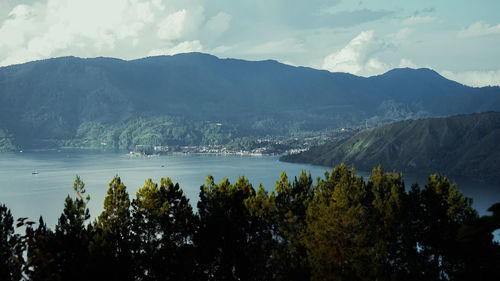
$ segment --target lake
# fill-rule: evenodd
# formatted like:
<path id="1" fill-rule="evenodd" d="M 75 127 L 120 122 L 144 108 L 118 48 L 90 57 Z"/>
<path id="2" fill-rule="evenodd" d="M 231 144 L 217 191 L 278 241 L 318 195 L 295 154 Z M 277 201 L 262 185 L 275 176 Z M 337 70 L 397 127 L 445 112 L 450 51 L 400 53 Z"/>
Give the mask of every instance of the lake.
<path id="1" fill-rule="evenodd" d="M 319 176 L 323 177 L 324 172 L 332 168 L 280 162 L 277 156 L 252 156 L 197 154 L 184 154 L 153 157 L 133 157 L 124 153 L 119 153 L 73 150 L 32 151 L 20 153 L 0 153 L 0 203 L 6 204 L 15 217 L 27 217 L 36 221 L 41 214 L 49 227 L 53 228 L 63 209 L 65 197 L 69 194 L 76 197 L 72 187 L 76 175 L 80 176 L 86 186 L 87 193 L 91 196 L 89 208 L 94 218 L 102 211 L 102 207 L 109 183 L 115 175 L 119 175 L 126 186 L 131 199 L 135 198 L 136 191 L 143 186 L 146 179 L 150 178 L 157 182 L 163 177 L 170 177 L 174 183 L 178 182 L 195 209 L 198 199 L 199 189 L 208 175 L 213 175 L 217 184 L 226 176 L 233 184 L 239 176 L 246 176 L 256 189 L 261 182 L 267 190 L 273 190 L 281 172 L 285 171 L 290 179 L 300 174 L 301 170 L 309 171 L 314 179 Z M 500 186 L 475 182 L 466 179 L 457 181 L 458 188 L 467 195 L 474 197 L 474 207 L 484 214 L 487 208 L 496 202 L 500 202 Z M 425 185 L 425 180 L 412 179 L 411 174 L 406 181 L 407 188 L 415 181 Z M 31 174 L 36 170 L 39 174 Z M 360 172 L 365 177 L 367 173 Z"/>

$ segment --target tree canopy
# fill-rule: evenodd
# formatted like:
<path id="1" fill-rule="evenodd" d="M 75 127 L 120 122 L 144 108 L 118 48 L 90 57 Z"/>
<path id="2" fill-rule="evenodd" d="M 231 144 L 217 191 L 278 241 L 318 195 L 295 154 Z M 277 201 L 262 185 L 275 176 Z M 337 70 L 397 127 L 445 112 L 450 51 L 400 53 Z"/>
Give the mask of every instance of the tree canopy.
<path id="1" fill-rule="evenodd" d="M 285 173 L 281 174 L 273 190 L 267 190 L 261 185 L 256 190 L 247 178 L 241 177 L 232 184 L 226 177 L 218 184 L 211 175 L 201 187 L 196 212 L 178 184 L 167 178 L 162 178 L 159 183 L 147 179 L 131 201 L 125 185 L 117 174 L 109 184 L 102 213 L 92 222 L 87 206 L 89 199 L 83 182 L 77 175 L 71 195 L 66 198 L 63 211 L 54 229 L 48 228 L 41 217 L 37 223 L 20 217 L 16 226 L 25 230 L 14 232 L 14 218 L 6 206 L 0 204 L 0 280 L 85 280 L 99 278 L 109 280 L 426 280 L 497 280 L 500 275 L 500 246 L 493 238 L 492 232 L 499 228 L 499 203 L 490 208 L 492 215 L 480 217 L 472 207 L 472 199 L 465 197 L 450 180 L 441 175 L 432 174 L 424 188 L 414 184 L 407 190 L 401 173 L 384 171 L 379 165 L 368 178 L 356 175 L 356 171 L 341 165 L 313 181 L 309 173 L 303 172 L 292 180 Z"/>

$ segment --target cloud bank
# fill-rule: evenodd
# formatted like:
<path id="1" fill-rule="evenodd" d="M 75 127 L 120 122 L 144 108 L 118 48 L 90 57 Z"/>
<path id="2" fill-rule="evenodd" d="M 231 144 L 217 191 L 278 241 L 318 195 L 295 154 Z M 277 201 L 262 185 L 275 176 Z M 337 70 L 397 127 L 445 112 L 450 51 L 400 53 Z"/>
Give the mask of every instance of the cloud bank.
<path id="1" fill-rule="evenodd" d="M 207 20 L 204 8 L 196 4 L 183 7 L 174 1 L 146 0 L 49 0 L 44 3 L 37 3 L 30 5 L 18 5 L 12 8 L 7 17 L 0 25 L 0 65 L 7 65 L 58 56 L 71 55 L 84 56 L 108 56 L 126 58 L 135 58 L 155 54 L 170 54 L 203 50 L 203 46 L 199 38 L 201 33 L 208 33 L 218 37 L 228 29 L 232 16 L 221 11 Z"/>
<path id="2" fill-rule="evenodd" d="M 370 57 L 371 53 L 380 47 L 380 42 L 374 39 L 374 33 L 373 29 L 368 31 L 363 31 L 354 38 L 344 47 L 338 51 L 330 54 L 324 58 L 322 68 L 334 72 L 345 72 L 358 75 L 369 76 L 379 74 L 388 70 L 388 66 L 380 61 L 375 57 Z"/>
<path id="3" fill-rule="evenodd" d="M 432 16 L 424 16 L 414 15 L 416 16 L 412 16 L 402 21 L 404 22 L 401 22 L 405 25 L 412 25 L 419 24 L 428 23 L 432 22 L 436 20 L 436 18 Z"/>
<path id="4" fill-rule="evenodd" d="M 458 36 L 463 38 L 476 37 L 490 35 L 500 34 L 500 24 L 493 26 L 490 25 L 483 21 L 479 21 L 472 24 L 468 27 L 468 28 L 460 30 L 458 34 Z"/>
<path id="5" fill-rule="evenodd" d="M 82 57 L 106 56 L 127 59 L 156 55 L 169 55 L 186 52 L 201 51 L 221 56 L 253 60 L 275 59 L 293 65 L 302 65 L 368 76 L 380 74 L 394 67 L 424 67 L 449 70 L 448 75 L 468 85 L 498 85 L 497 72 L 500 60 L 496 46 L 500 45 L 500 24 L 491 11 L 500 9 L 500 4 L 476 5 L 472 2 L 457 7 L 460 17 L 449 14 L 446 9 L 452 2 L 433 2 L 433 7 L 428 7 L 426 3 L 401 3 L 396 6 L 388 2 L 368 1 L 313 0 L 308 1 L 268 0 L 239 1 L 226 0 L 1 0 L 0 5 L 0 66 L 53 57 L 72 55 Z M 467 72 L 458 71 L 452 67 L 471 70 Z M 487 69 L 492 71 L 476 71 L 478 69 Z M 464 27 L 463 22 L 473 23 Z"/>
<path id="6" fill-rule="evenodd" d="M 344 72 L 364 76 L 380 75 L 393 68 L 420 68 L 410 58 L 401 58 L 398 64 L 385 63 L 376 57 L 377 52 L 385 48 L 383 47 L 392 43 L 396 44 L 405 38 L 409 33 L 407 29 L 402 29 L 394 35 L 387 36 L 391 42 L 384 42 L 382 39 L 375 39 L 373 30 L 363 31 L 354 38 L 345 46 L 341 49 L 326 56 L 323 61 L 321 68 L 334 72 Z M 445 70 L 441 71 L 437 70 L 441 75 L 449 79 L 466 85 L 475 87 L 494 86 L 500 85 L 500 71 L 474 71 L 454 72 Z"/>
<path id="7" fill-rule="evenodd" d="M 500 86 L 500 70 L 496 71 L 473 71 L 459 72 L 443 71 L 439 73 L 447 78 L 461 83 L 466 85 L 475 87 L 494 86 Z"/>

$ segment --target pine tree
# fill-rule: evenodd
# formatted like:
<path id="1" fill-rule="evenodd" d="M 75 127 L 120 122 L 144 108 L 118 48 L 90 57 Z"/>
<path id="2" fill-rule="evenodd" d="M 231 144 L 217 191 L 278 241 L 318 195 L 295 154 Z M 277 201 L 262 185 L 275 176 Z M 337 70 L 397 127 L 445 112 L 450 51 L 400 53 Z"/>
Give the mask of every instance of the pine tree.
<path id="1" fill-rule="evenodd" d="M 308 260 L 311 267 L 313 280 L 345 280 L 355 279 L 367 275 L 366 262 L 370 249 L 365 247 L 368 239 L 367 229 L 369 221 L 366 207 L 367 193 L 365 183 L 361 177 L 356 177 L 354 169 L 348 170 L 344 164 L 333 170 L 331 174 L 325 173 L 325 179 L 319 181 L 315 188 L 315 195 L 308 207 L 307 214 L 307 228 L 303 240 L 306 247 Z"/>
<path id="2" fill-rule="evenodd" d="M 499 276 L 491 277 L 491 268 L 498 273 L 497 266 L 487 268 L 489 258 L 496 255 L 490 251 L 498 248 L 492 241 L 492 235 L 481 236 L 476 240 L 465 243 L 458 240 L 459 231 L 462 225 L 478 220 L 478 214 L 472 207 L 472 200 L 458 191 L 456 185 L 451 183 L 446 177 L 435 174 L 430 176 L 428 184 L 421 190 L 411 190 L 421 212 L 414 213 L 419 230 L 413 233 L 408 233 L 408 236 L 415 235 L 412 239 L 419 246 L 415 246 L 419 262 L 424 266 L 416 270 L 423 272 L 424 278 L 430 278 L 434 280 L 468 280 L 478 278 L 485 280 L 494 280 Z"/>
<path id="3" fill-rule="evenodd" d="M 133 235 L 140 250 L 136 254 L 135 260 L 139 268 L 139 279 L 144 280 L 193 280 L 196 275 L 194 255 L 194 248 L 192 244 L 192 240 L 196 225 L 196 218 L 189 203 L 178 183 L 174 185 L 170 178 L 161 178 L 160 187 L 149 178 L 143 187 L 138 190 L 136 197 L 132 202 L 133 214 Z"/>
<path id="4" fill-rule="evenodd" d="M 272 223 L 273 236 L 276 240 L 276 247 L 274 251 L 274 266 L 278 280 L 304 280 L 309 279 L 310 273 L 310 269 L 307 260 L 306 248 L 301 240 L 301 236 L 305 230 L 306 226 L 306 214 L 309 203 L 313 195 L 312 181 L 311 176 L 302 171 L 298 179 L 294 179 L 293 183 L 289 182 L 286 173 L 283 172 L 280 176 L 280 181 L 276 182 L 275 190 L 276 194 L 274 200 L 275 205 L 274 216 Z"/>
<path id="5" fill-rule="evenodd" d="M 398 265 L 404 262 L 399 257 L 402 246 L 402 236 L 404 230 L 401 225 L 401 221 L 403 217 L 404 200 L 406 199 L 405 192 L 405 188 L 401 173 L 384 173 L 383 169 L 379 166 L 373 170 L 366 187 L 368 194 L 368 201 L 365 202 L 369 217 L 368 231 L 367 235 L 368 239 L 366 247 L 370 247 L 372 250 L 369 254 L 369 262 L 366 266 L 367 278 L 398 279 L 401 275 Z"/>
<path id="6" fill-rule="evenodd" d="M 94 235 L 91 247 L 93 257 L 96 261 L 94 265 L 93 271 L 99 272 L 104 279 L 111 280 L 133 280 L 135 275 L 134 268 L 134 263 L 132 259 L 132 254 L 136 248 L 132 242 L 131 233 L 131 227 L 130 204 L 129 196 L 125 186 L 117 174 L 109 184 L 107 195 L 104 200 L 104 210 L 99 216 L 94 228 Z"/>
<path id="7" fill-rule="evenodd" d="M 254 224 L 253 219 L 244 202 L 255 195 L 255 191 L 247 179 L 240 177 L 233 186 L 226 178 L 219 185 L 215 184 L 213 177 L 209 176 L 206 184 L 200 188 L 200 199 L 198 203 L 198 209 L 200 221 L 199 228 L 194 240 L 197 250 L 200 266 L 202 268 L 205 280 L 265 280 L 269 279 L 267 270 L 261 268 L 255 259 L 262 256 L 266 256 L 260 243 L 258 232 L 258 223 Z"/>
<path id="8" fill-rule="evenodd" d="M 81 181 L 80 177 L 76 176 L 73 188 L 78 197 L 74 200 L 68 195 L 66 198 L 63 212 L 60 217 L 56 226 L 54 236 L 54 243 L 51 247 L 55 261 L 55 265 L 62 280 L 85 280 L 90 277 L 86 274 L 86 267 L 90 262 L 88 249 L 90 237 L 90 231 L 85 222 L 91 217 L 87 205 L 90 198 L 88 195 L 84 200 L 85 188 L 85 184 Z"/>
<path id="9" fill-rule="evenodd" d="M 10 210 L 3 204 L 0 207 L 0 280 L 21 280 L 22 276 L 22 269 L 24 264 L 24 260 L 22 256 L 22 252 L 23 250 L 20 237 L 14 233 L 14 220 Z"/>
<path id="10" fill-rule="evenodd" d="M 26 227 L 25 243 L 27 244 L 27 261 L 25 273 L 29 280 L 62 280 L 61 273 L 58 269 L 59 264 L 59 260 L 56 260 L 56 254 L 61 250 L 61 246 L 57 240 L 53 231 L 47 228 L 46 224 L 44 222 L 42 217 L 40 216 L 38 226 L 36 229 L 31 226 Z M 88 260 L 82 262 L 82 270 L 86 269 L 86 263 L 90 261 Z"/>

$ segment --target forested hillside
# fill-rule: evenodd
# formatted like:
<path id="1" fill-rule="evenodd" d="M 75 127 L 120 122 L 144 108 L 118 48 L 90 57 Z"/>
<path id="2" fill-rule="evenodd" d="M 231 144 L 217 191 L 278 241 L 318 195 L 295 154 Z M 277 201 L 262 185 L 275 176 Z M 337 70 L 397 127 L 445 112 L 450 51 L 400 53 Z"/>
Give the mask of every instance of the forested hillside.
<path id="1" fill-rule="evenodd" d="M 379 76 L 365 78 L 343 73 L 334 73 L 302 67 L 295 67 L 272 61 L 246 61 L 234 59 L 222 59 L 201 53 L 190 53 L 171 56 L 151 57 L 130 61 L 108 58 L 89 58 L 64 57 L 9 66 L 0 68 L 0 150 L 70 146 L 101 147 L 129 149 L 138 144 L 152 145 L 228 143 L 233 137 L 291 135 L 297 132 L 361 126 L 367 122 L 370 126 L 398 120 L 494 110 L 500 110 L 500 87 L 471 88 L 446 79 L 429 69 L 396 69 Z"/>
<path id="2" fill-rule="evenodd" d="M 158 184 L 148 179 L 135 196 L 129 195 L 124 182 L 117 176 L 110 182 L 102 213 L 92 223 L 87 205 L 89 201 L 83 181 L 77 176 L 72 190 L 64 202 L 64 209 L 55 228 L 46 225 L 41 217 L 37 223 L 26 218 L 18 219 L 19 233 L 14 232 L 14 220 L 10 210 L 4 205 L 0 205 L 0 280 L 214 280 L 284 280 L 288 281 L 327 280 L 499 280 L 500 247 L 493 239 L 492 231 L 500 227 L 500 203 L 489 208 L 494 214 L 480 217 L 471 206 L 472 200 L 463 196 L 447 178 L 432 174 L 424 187 L 404 185 L 401 173 L 386 173 L 378 166 L 367 180 L 342 165 L 327 173 L 314 184 L 312 178 L 304 172 L 292 180 L 283 172 L 271 193 L 260 187 L 256 190 L 244 176 L 231 184 L 226 178 L 217 184 L 211 175 L 200 189 L 197 211 L 192 207 L 179 185 L 164 177 Z"/>
<path id="3" fill-rule="evenodd" d="M 420 120 L 409 120 L 367 129 L 349 138 L 313 148 L 309 151 L 300 154 L 283 156 L 281 160 L 290 162 L 309 163 L 317 165 L 334 166 L 342 163 L 360 170 L 366 171 L 377 165 L 382 165 L 388 169 L 414 173 L 424 173 L 437 172 L 450 176 L 472 177 L 497 183 L 500 175 L 500 152 L 499 148 L 500 140 L 500 113 L 495 112 L 454 116 L 446 118 L 435 118 Z"/>

